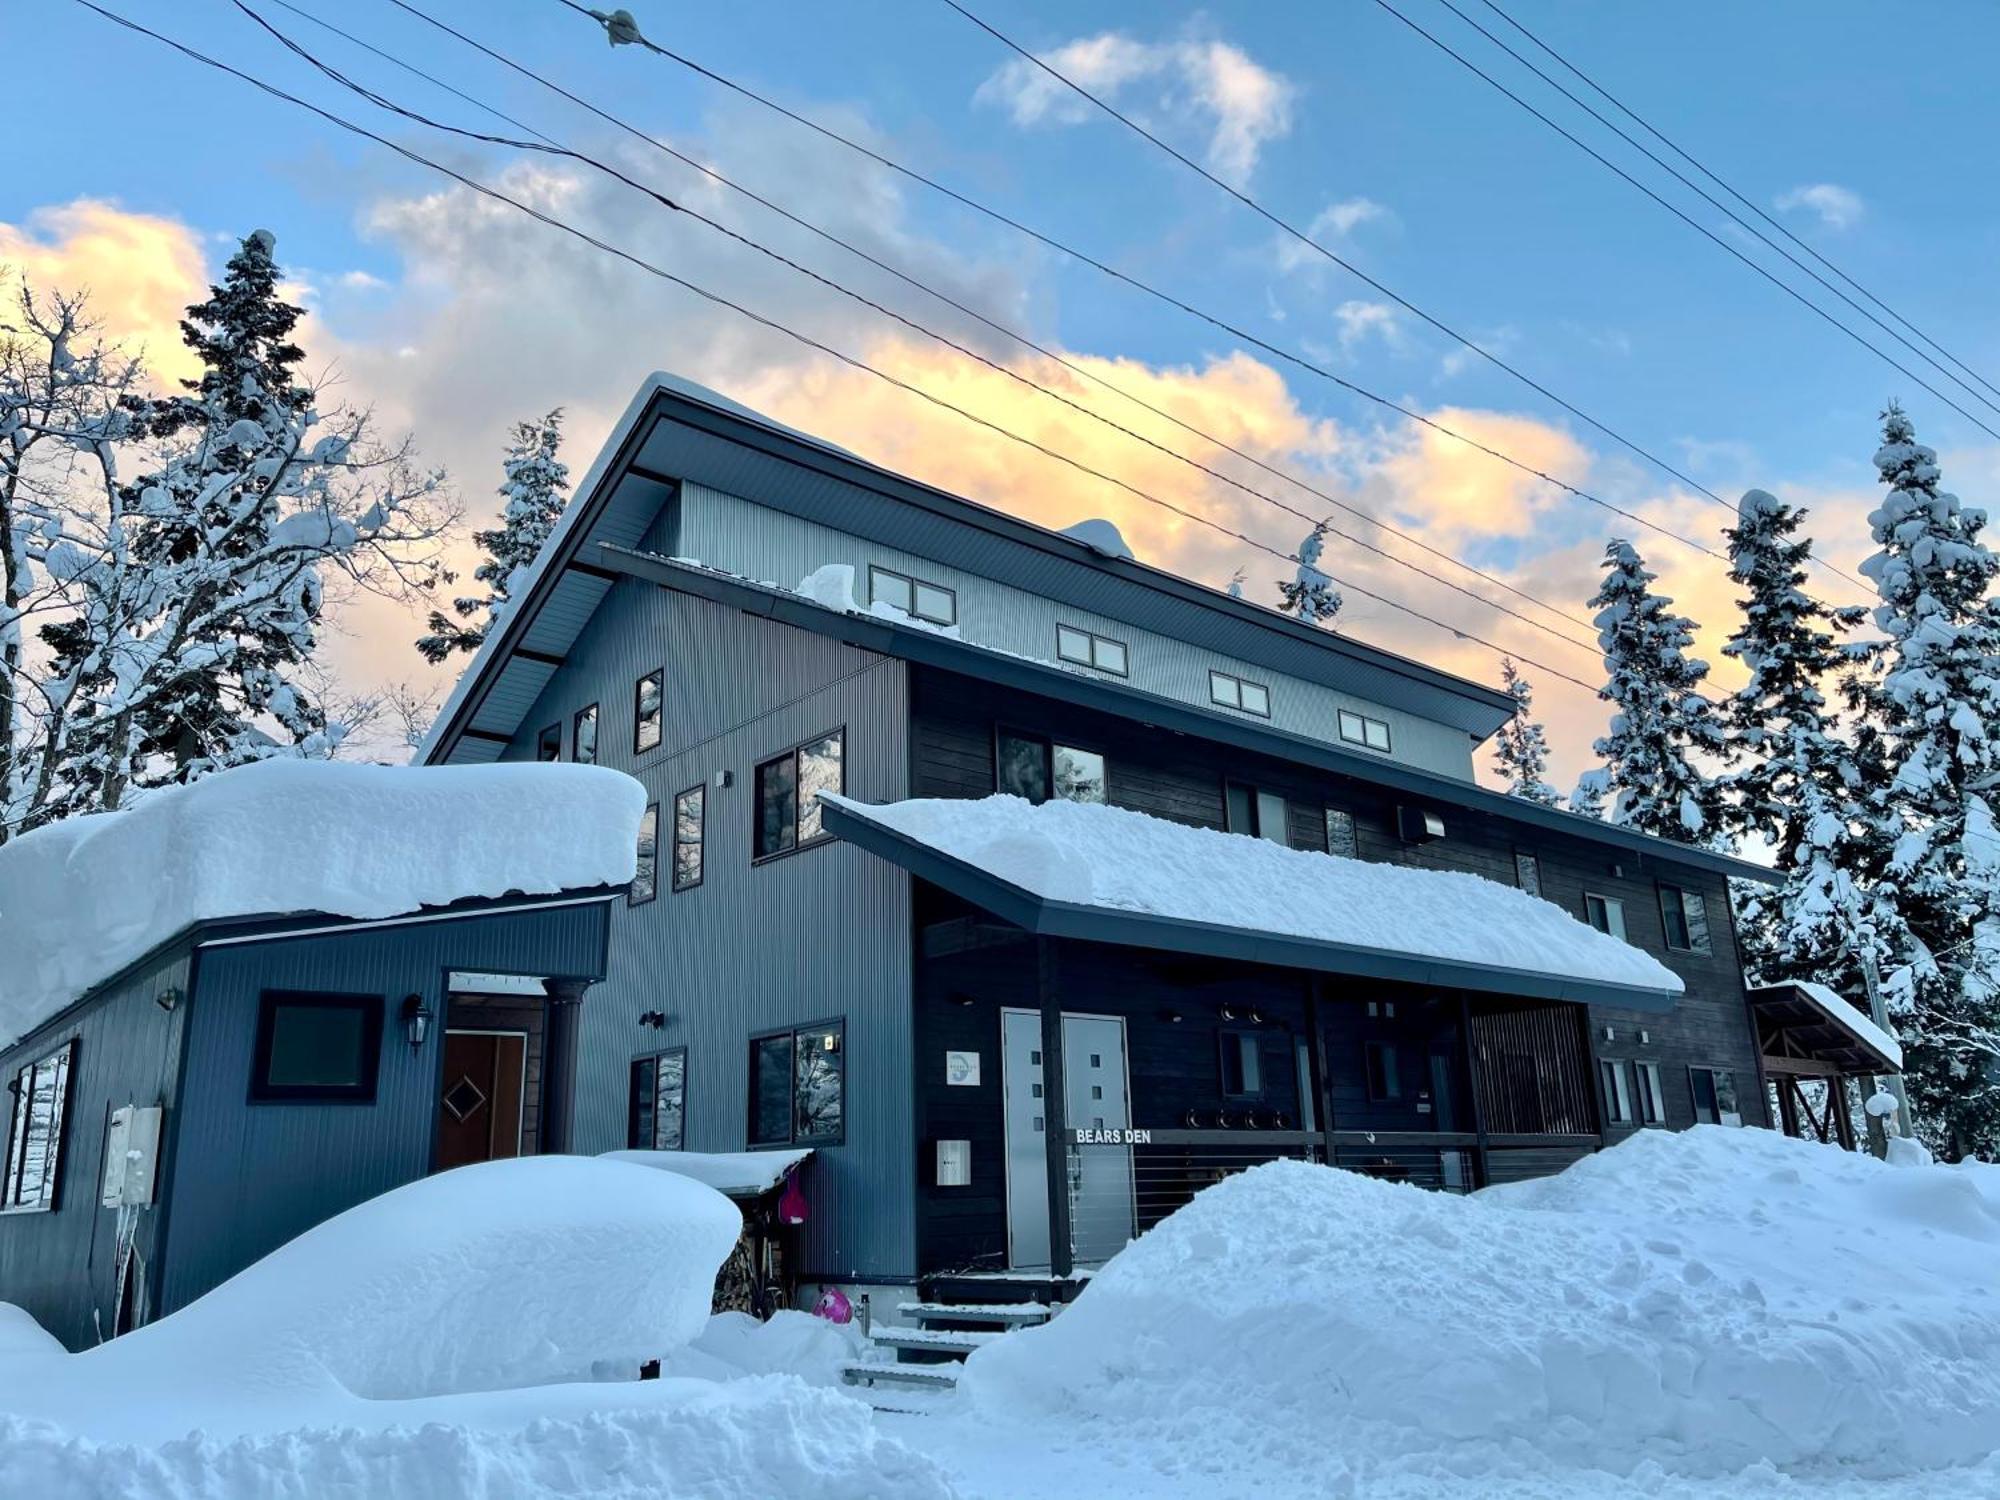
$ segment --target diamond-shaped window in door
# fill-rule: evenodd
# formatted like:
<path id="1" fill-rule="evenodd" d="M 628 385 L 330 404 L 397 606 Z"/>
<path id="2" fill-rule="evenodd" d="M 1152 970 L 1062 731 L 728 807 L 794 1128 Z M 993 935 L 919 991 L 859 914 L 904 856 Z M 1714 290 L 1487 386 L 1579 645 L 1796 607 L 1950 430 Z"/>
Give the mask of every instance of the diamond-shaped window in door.
<path id="1" fill-rule="evenodd" d="M 442 1094 L 442 1104 L 459 1122 L 464 1122 L 479 1111 L 487 1102 L 487 1096 L 469 1076 L 462 1077 Z"/>

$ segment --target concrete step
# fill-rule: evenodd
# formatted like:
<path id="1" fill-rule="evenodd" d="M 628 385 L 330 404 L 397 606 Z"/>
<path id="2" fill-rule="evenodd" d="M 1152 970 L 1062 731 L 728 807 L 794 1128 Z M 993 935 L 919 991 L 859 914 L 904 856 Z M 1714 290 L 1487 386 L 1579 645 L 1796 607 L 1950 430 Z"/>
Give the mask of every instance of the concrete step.
<path id="1" fill-rule="evenodd" d="M 843 1379 L 849 1385 L 871 1385 L 879 1383 L 933 1390 L 951 1390 L 957 1386 L 959 1367 L 954 1364 L 906 1364 L 858 1361 L 843 1365 L 841 1371 Z"/>
<path id="2" fill-rule="evenodd" d="M 965 1355 L 1005 1335 L 1008 1329 L 996 1329 L 988 1331 L 965 1331 L 894 1327 L 877 1325 L 869 1334 L 873 1343 L 886 1349 L 915 1351 L 924 1353 Z"/>
<path id="3" fill-rule="evenodd" d="M 924 1325 L 946 1322 L 991 1324 L 1013 1327 L 1048 1322 L 1052 1309 L 1040 1303 L 991 1304 L 927 1302 L 908 1302 L 899 1305 L 899 1315 Z"/>

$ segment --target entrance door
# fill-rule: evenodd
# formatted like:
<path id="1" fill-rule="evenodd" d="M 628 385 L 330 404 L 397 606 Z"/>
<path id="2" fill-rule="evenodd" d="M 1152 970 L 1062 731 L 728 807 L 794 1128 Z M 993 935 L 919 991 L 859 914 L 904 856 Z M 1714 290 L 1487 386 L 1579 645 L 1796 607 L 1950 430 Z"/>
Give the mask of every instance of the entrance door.
<path id="1" fill-rule="evenodd" d="M 527 1037 L 523 1032 L 449 1029 L 445 1031 L 436 1152 L 436 1170 L 520 1155 Z"/>
<path id="2" fill-rule="evenodd" d="M 1051 1265 L 1041 1020 L 1038 1011 L 1002 1011 L 1009 1261 L 1012 1268 L 1041 1269 Z M 1131 1123 L 1124 1022 L 1119 1018 L 1064 1014 L 1063 1021 L 1065 1115 L 1070 1129 L 1125 1131 Z M 1131 1239 L 1134 1225 L 1131 1147 L 1118 1144 L 1067 1146 L 1073 1257 L 1077 1264 L 1101 1264 Z"/>

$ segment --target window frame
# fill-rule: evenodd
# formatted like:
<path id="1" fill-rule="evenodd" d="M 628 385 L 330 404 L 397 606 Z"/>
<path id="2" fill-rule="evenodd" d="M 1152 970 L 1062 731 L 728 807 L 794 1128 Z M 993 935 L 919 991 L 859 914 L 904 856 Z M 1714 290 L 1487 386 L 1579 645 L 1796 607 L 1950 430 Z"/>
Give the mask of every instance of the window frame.
<path id="1" fill-rule="evenodd" d="M 17 1066 L 8 1085 L 6 1152 L 0 1163 L 0 1216 L 59 1212 L 63 1204 L 63 1180 L 67 1164 L 68 1123 L 76 1087 L 76 1062 L 79 1038 L 73 1035 L 58 1046 Z M 32 1077 L 46 1066 L 59 1071 L 62 1083 L 54 1103 L 53 1127 L 46 1145 L 44 1186 L 33 1203 L 18 1200 L 32 1132 L 28 1098 L 33 1088 Z"/>
<path id="2" fill-rule="evenodd" d="M 1058 620 L 1056 624 L 1056 653 L 1058 661 L 1123 678 L 1130 678 L 1130 650 L 1129 643 L 1088 628 L 1067 624 Z M 1065 632 L 1084 637 L 1086 641 L 1085 654 L 1080 657 L 1066 653 L 1062 647 Z M 1107 666 L 1099 660 L 1099 647 L 1103 645 L 1110 645 L 1118 650 L 1123 665 L 1116 667 Z"/>
<path id="3" fill-rule="evenodd" d="M 1599 1057 L 1599 1085 L 1603 1100 L 1605 1125 L 1634 1126 L 1639 1124 L 1637 1098 L 1628 1060 Z"/>
<path id="4" fill-rule="evenodd" d="M 1271 718 L 1271 696 L 1268 684 L 1210 667 L 1208 673 L 1211 704 L 1265 719 Z M 1252 708 L 1244 699 L 1243 692 L 1244 688 L 1253 688 L 1263 694 L 1264 708 Z M 1222 696 L 1218 690 L 1218 683 L 1227 683 L 1235 695 L 1235 702 Z"/>
<path id="5" fill-rule="evenodd" d="M 1587 890 L 1583 893 L 1585 923 L 1595 930 L 1629 943 L 1629 930 L 1624 920 L 1625 905 L 1623 899 Z M 1592 918 L 1590 906 L 1593 900 L 1604 907 L 1607 914 L 1607 925 L 1599 928 Z M 1616 932 L 1610 926 L 1610 914 L 1616 912 Z"/>
<path id="6" fill-rule="evenodd" d="M 628 1150 L 686 1150 L 687 1097 L 688 1093 L 688 1046 L 681 1044 L 633 1056 L 628 1073 Z M 638 1140 L 640 1118 L 638 1085 L 642 1066 L 652 1065 L 651 1099 L 648 1103 L 652 1113 L 654 1141 L 658 1139 L 658 1071 L 660 1064 L 668 1058 L 679 1056 L 681 1064 L 681 1144 L 670 1148 Z"/>
<path id="7" fill-rule="evenodd" d="M 1001 743 L 1004 738 L 1039 744 L 1042 755 L 1042 773 L 1046 792 L 1039 803 L 1027 798 L 1037 807 L 1051 801 L 1076 799 L 1058 798 L 1055 791 L 1055 756 L 1059 749 L 1078 754 L 1095 756 L 1103 763 L 1103 800 L 1082 805 L 1113 805 L 1109 794 L 1111 758 L 1105 751 L 1092 745 L 1071 740 L 1058 740 L 1053 735 L 996 721 L 992 730 L 993 786 L 995 794 L 1020 795 L 1015 792 L 1006 792 L 1001 783 L 1002 765 Z"/>
<path id="8" fill-rule="evenodd" d="M 1364 1085 L 1369 1104 L 1401 1103 L 1402 1099 L 1398 1051 L 1396 1041 L 1387 1039 L 1372 1038 L 1364 1040 Z M 1377 1057 L 1387 1058 L 1386 1064 L 1380 1069 L 1385 1091 L 1378 1093 L 1376 1086 L 1377 1069 L 1375 1061 Z"/>
<path id="9" fill-rule="evenodd" d="M 674 794 L 671 805 L 672 838 L 669 842 L 672 856 L 670 862 L 670 894 L 678 894 L 698 888 L 704 881 L 706 860 L 706 782 L 699 782 Z M 680 836 L 681 820 L 680 811 L 683 800 L 692 796 L 697 799 L 697 836 L 692 842 L 697 852 L 695 859 L 696 874 L 692 880 L 682 881 L 679 853 L 684 843 Z"/>
<path id="10" fill-rule="evenodd" d="M 1696 1125 L 1706 1123 L 1731 1128 L 1744 1128 L 1746 1124 L 1742 1108 L 1743 1094 L 1736 1084 L 1737 1069 L 1710 1065 L 1690 1064 L 1688 1068 L 1690 1095 Z M 1713 1119 L 1704 1118 L 1700 1091 L 1696 1083 L 1697 1075 L 1708 1075 L 1710 1082 L 1710 1095 L 1713 1100 Z M 1716 1081 L 1721 1078 L 1729 1079 L 1729 1092 L 1736 1107 L 1728 1112 L 1735 1116 L 1734 1121 L 1725 1119 L 1721 1104 L 1722 1092 Z"/>
<path id="11" fill-rule="evenodd" d="M 657 899 L 658 891 L 660 836 L 660 805 L 658 801 L 650 801 L 643 812 L 638 835 L 634 877 L 627 887 L 627 908 L 648 904 Z M 640 896 L 638 874 L 647 857 L 644 849 L 645 831 L 649 819 L 652 830 L 651 878 L 645 894 Z"/>
<path id="12" fill-rule="evenodd" d="M 1667 1124 L 1663 1078 L 1658 1061 L 1639 1059 L 1633 1062 L 1635 1077 L 1635 1098 L 1638 1105 L 1639 1125 L 1662 1128 Z"/>
<path id="13" fill-rule="evenodd" d="M 956 625 L 959 619 L 958 590 L 893 568 L 871 563 L 868 568 L 868 586 L 870 607 L 879 602 L 876 593 L 876 580 L 878 576 L 895 579 L 907 585 L 910 593 L 911 607 L 903 612 L 913 619 L 944 628 Z M 922 612 L 917 606 L 919 586 L 944 594 L 950 601 L 949 617 L 942 619 Z M 900 605 L 890 603 L 891 608 L 901 609 Z"/>
<path id="14" fill-rule="evenodd" d="M 1656 882 L 1664 946 L 1672 952 L 1712 956 L 1714 951 L 1713 936 L 1707 915 L 1704 893 L 1670 882 Z M 1674 927 L 1668 904 L 1669 892 L 1676 898 L 1679 920 L 1687 941 L 1679 944 L 1674 939 Z M 1690 914 L 1687 903 L 1691 896 L 1699 909 L 1699 941 L 1695 940 L 1697 919 Z"/>
<path id="15" fill-rule="evenodd" d="M 1336 735 L 1341 742 L 1382 754 L 1393 754 L 1393 736 L 1391 727 L 1387 721 L 1374 718 L 1355 709 L 1336 707 Z M 1370 725 L 1381 731 L 1381 744 L 1375 744 L 1369 737 Z M 1361 727 L 1354 735 L 1348 732 L 1349 719 Z"/>
<path id="16" fill-rule="evenodd" d="M 634 680 L 632 698 L 634 712 L 633 753 L 635 757 L 659 749 L 664 742 L 664 710 L 665 706 L 664 667 L 659 667 L 642 674 Z M 658 706 L 653 716 L 654 738 L 650 744 L 642 742 L 642 733 L 647 721 L 641 707 L 641 692 L 648 681 L 658 682 Z"/>
<path id="17" fill-rule="evenodd" d="M 383 994 L 276 988 L 259 992 L 247 1102 L 253 1105 L 315 1104 L 371 1107 L 378 1101 L 386 1004 Z M 356 1011 L 362 1016 L 362 1080 L 354 1085 L 274 1084 L 268 1080 L 279 1009 L 285 1006 Z"/>
<path id="18" fill-rule="evenodd" d="M 747 1059 L 745 1137 L 747 1150 L 774 1150 L 806 1145 L 815 1148 L 846 1145 L 846 1126 L 849 1115 L 846 1105 L 850 1076 L 847 1068 L 846 1021 L 845 1014 L 788 1026 L 767 1028 L 752 1033 L 747 1040 Z M 841 1057 L 840 1130 L 837 1135 L 801 1136 L 798 1132 L 798 1065 L 800 1036 L 835 1031 L 841 1039 L 836 1050 Z M 788 1039 L 791 1048 L 787 1070 L 787 1108 L 788 1136 L 784 1139 L 758 1139 L 755 1135 L 758 1103 L 758 1046 L 779 1039 Z"/>
<path id="19" fill-rule="evenodd" d="M 799 832 L 804 810 L 800 800 L 799 756 L 801 751 L 829 740 L 839 740 L 840 781 L 835 793 L 845 795 L 847 784 L 846 727 L 845 723 L 805 738 L 787 748 L 759 758 L 752 763 L 750 787 L 752 799 L 751 838 L 751 862 L 753 866 L 765 864 L 835 841 L 822 822 L 821 830 L 808 839 L 800 837 Z M 763 800 L 761 792 L 761 775 L 765 768 L 789 759 L 791 766 L 791 796 L 793 804 L 792 842 L 784 847 L 760 854 L 758 846 L 762 823 Z"/>
<path id="20" fill-rule="evenodd" d="M 1517 888 L 1540 900 L 1544 895 L 1538 856 L 1532 852 L 1516 849 L 1514 854 Z"/>
<path id="21" fill-rule="evenodd" d="M 598 730 L 601 726 L 600 705 L 595 701 L 574 712 L 571 718 L 571 762 L 578 764 L 598 764 Z M 592 728 L 592 744 L 588 760 L 582 753 L 581 729 L 586 719 L 590 721 Z"/>
<path id="22" fill-rule="evenodd" d="M 1239 1027 L 1223 1027 L 1217 1033 L 1218 1061 L 1218 1080 L 1222 1098 L 1229 1102 L 1263 1102 L 1269 1090 L 1261 1050 L 1261 1032 L 1253 1028 Z M 1233 1043 L 1238 1049 L 1238 1069 L 1242 1073 L 1241 1060 L 1245 1054 L 1242 1049 L 1247 1045 L 1247 1055 L 1254 1060 L 1256 1074 L 1255 1087 L 1232 1090 L 1229 1086 L 1229 1053 Z"/>
<path id="23" fill-rule="evenodd" d="M 535 746 L 535 763 L 559 763 L 562 758 L 563 730 L 559 720 L 542 728 L 537 734 Z"/>

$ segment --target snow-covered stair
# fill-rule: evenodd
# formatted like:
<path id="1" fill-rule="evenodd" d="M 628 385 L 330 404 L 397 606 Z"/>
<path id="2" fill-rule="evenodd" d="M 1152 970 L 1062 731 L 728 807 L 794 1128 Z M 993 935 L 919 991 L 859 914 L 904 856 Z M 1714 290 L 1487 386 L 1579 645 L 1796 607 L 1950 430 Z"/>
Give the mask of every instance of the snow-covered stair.
<path id="1" fill-rule="evenodd" d="M 899 1305 L 898 1312 L 911 1323 L 875 1326 L 870 1332 L 871 1357 L 844 1365 L 841 1373 L 846 1384 L 858 1387 L 876 1410 L 917 1415 L 936 1409 L 956 1388 L 962 1362 L 967 1355 L 1019 1328 L 1046 1322 L 1054 1310 L 1041 1304 L 995 1304 L 910 1302 Z"/>

